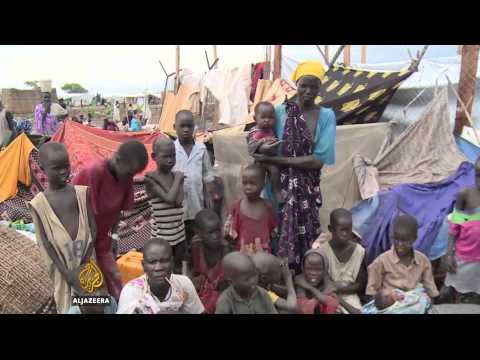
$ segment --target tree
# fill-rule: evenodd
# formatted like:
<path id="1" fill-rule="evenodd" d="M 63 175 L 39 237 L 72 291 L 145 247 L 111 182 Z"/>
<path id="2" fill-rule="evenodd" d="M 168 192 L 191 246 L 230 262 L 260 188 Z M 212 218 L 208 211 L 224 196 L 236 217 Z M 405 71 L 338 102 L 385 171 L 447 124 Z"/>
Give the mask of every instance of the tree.
<path id="1" fill-rule="evenodd" d="M 35 89 L 39 87 L 38 85 L 38 81 L 26 81 L 24 84 Z"/>
<path id="2" fill-rule="evenodd" d="M 75 93 L 87 93 L 88 91 L 87 89 L 83 88 L 80 84 L 76 83 L 67 83 L 62 87 L 62 91 L 63 90 L 70 94 Z"/>

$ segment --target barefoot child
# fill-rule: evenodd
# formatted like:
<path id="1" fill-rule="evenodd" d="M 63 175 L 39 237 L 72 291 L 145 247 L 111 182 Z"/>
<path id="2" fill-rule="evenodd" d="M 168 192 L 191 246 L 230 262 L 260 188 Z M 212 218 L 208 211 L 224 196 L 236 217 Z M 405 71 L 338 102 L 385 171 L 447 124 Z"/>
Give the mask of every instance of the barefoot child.
<path id="1" fill-rule="evenodd" d="M 392 248 L 379 256 L 375 260 L 368 268 L 368 283 L 366 291 L 367 295 L 374 296 L 382 289 L 399 289 L 405 291 L 409 291 L 414 289 L 421 284 L 431 298 L 436 298 L 439 294 L 433 278 L 431 263 L 425 255 L 418 251 L 413 249 L 413 245 L 417 238 L 418 228 L 418 224 L 415 218 L 409 215 L 399 215 L 395 220 L 393 228 L 393 244 Z"/>
<path id="2" fill-rule="evenodd" d="M 334 292 L 335 288 L 326 271 L 328 267 L 325 259 L 318 249 L 311 249 L 306 252 L 303 261 L 303 272 L 295 277 L 295 282 L 299 312 L 303 314 L 334 314 L 338 312 L 340 303 L 339 299 L 335 296 Z"/>
<path id="3" fill-rule="evenodd" d="M 90 200 L 94 212 L 97 225 L 97 237 L 95 243 L 95 250 L 97 259 L 105 279 L 110 294 L 118 301 L 122 285 L 120 274 L 115 259 L 112 247 L 112 234 L 116 234 L 116 230 L 120 221 L 121 211 L 133 209 L 134 205 L 133 176 L 143 170 L 148 162 L 148 156 L 144 145 L 137 141 L 129 141 L 122 144 L 110 159 L 101 159 L 89 164 L 79 172 L 73 180 L 73 184 L 89 186 Z"/>
<path id="4" fill-rule="evenodd" d="M 277 227 L 277 221 L 271 204 L 266 200 L 261 198 L 260 195 L 265 184 L 265 172 L 264 168 L 257 164 L 251 164 L 244 168 L 241 175 L 244 197 L 236 201 L 232 206 L 225 228 L 225 233 L 237 251 L 243 251 L 250 254 L 260 251 L 272 252 L 271 240 L 276 235 Z"/>
<path id="5" fill-rule="evenodd" d="M 252 259 L 256 267 L 259 277 L 259 286 L 266 290 L 270 296 L 276 308 L 279 313 L 297 313 L 297 300 L 292 278 L 292 275 L 288 267 L 288 264 L 283 263 L 277 258 L 274 255 L 263 252 L 253 254 Z M 283 276 L 283 281 L 286 286 L 287 287 L 280 285 Z"/>
<path id="6" fill-rule="evenodd" d="M 84 186 L 72 186 L 67 183 L 70 175 L 70 166 L 68 154 L 63 144 L 55 142 L 50 142 L 43 145 L 40 149 L 40 166 L 48 178 L 48 187 L 44 192 L 38 193 L 30 203 L 30 208 L 36 229 L 37 242 L 47 266 L 54 288 L 54 296 L 58 313 L 66 313 L 72 304 L 71 297 L 75 294 L 79 295 L 84 292 L 80 287 L 78 270 L 81 265 L 94 258 L 93 245 L 95 238 L 95 222 L 88 198 L 88 188 Z"/>
<path id="7" fill-rule="evenodd" d="M 252 260 L 248 255 L 236 251 L 226 255 L 222 261 L 225 277 L 231 284 L 220 296 L 216 308 L 216 314 L 276 314 L 278 313 L 267 291 L 258 286 L 258 275 L 254 264 Z"/>
<path id="8" fill-rule="evenodd" d="M 268 102 L 260 102 L 255 106 L 254 113 L 254 119 L 256 124 L 250 131 L 247 136 L 248 148 L 251 155 L 256 153 L 271 156 L 275 156 L 277 151 L 278 146 L 281 142 L 276 137 L 274 132 L 275 122 L 275 110 L 273 105 Z M 268 164 L 263 165 L 268 172 L 272 185 L 272 189 L 275 201 L 278 203 L 283 203 L 283 198 L 281 190 L 280 177 L 279 169 L 276 165 Z"/>
<path id="9" fill-rule="evenodd" d="M 354 308 L 361 309 L 360 295 L 364 294 L 367 281 L 367 268 L 365 258 L 365 250 L 356 240 L 352 232 L 352 215 L 348 210 L 342 209 L 336 209 L 331 212 L 329 230 L 332 236 L 331 240 L 320 245 L 319 250 L 327 260 L 327 272 L 332 280 L 335 289 L 335 293 Z"/>
<path id="10" fill-rule="evenodd" d="M 176 114 L 174 126 L 177 134 L 177 140 L 175 140 L 176 158 L 176 164 L 173 170 L 183 172 L 185 176 L 184 187 L 184 193 L 185 195 L 183 204 L 185 209 L 185 222 L 187 245 L 187 250 L 190 254 L 190 242 L 193 235 L 193 224 L 196 214 L 205 207 L 204 190 L 204 186 L 210 195 L 214 193 L 214 173 L 206 146 L 202 143 L 195 141 L 193 136 L 194 126 L 194 121 L 192 112 L 187 110 L 181 110 Z"/>
<path id="11" fill-rule="evenodd" d="M 461 190 L 457 196 L 455 205 L 455 209 L 450 220 L 450 224 L 448 254 L 448 272 L 445 281 L 445 286 L 456 298 L 458 294 L 480 294 L 480 284 L 479 280 L 480 274 L 480 157 L 475 164 L 475 186 Z"/>
<path id="12" fill-rule="evenodd" d="M 221 291 L 225 290 L 228 285 L 224 279 L 222 263 L 223 258 L 229 251 L 229 247 L 222 238 L 220 219 L 214 211 L 209 209 L 203 209 L 196 215 L 194 228 L 196 234 L 192 241 L 192 268 L 191 277 L 200 298 L 205 307 L 205 313 L 215 313 L 216 305 Z"/>
<path id="13" fill-rule="evenodd" d="M 184 176 L 183 172 L 172 172 L 176 159 L 174 142 L 168 137 L 164 135 L 155 140 L 153 147 L 152 159 L 154 159 L 157 165 L 157 170 L 147 173 L 144 178 L 147 193 L 150 198 L 150 204 L 152 208 L 152 238 L 160 237 L 168 241 L 172 247 L 175 261 L 175 273 L 181 273 L 182 262 L 185 260 L 185 230 L 183 221 L 184 211 L 182 203 L 184 196 L 183 188 Z"/>

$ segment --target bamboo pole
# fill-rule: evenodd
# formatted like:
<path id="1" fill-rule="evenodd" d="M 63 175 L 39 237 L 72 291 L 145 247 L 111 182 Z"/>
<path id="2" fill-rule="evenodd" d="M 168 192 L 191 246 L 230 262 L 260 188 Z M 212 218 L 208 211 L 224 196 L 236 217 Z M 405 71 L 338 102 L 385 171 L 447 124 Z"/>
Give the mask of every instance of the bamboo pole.
<path id="1" fill-rule="evenodd" d="M 282 45 L 275 45 L 274 54 L 274 65 L 273 76 L 273 80 L 275 80 L 281 77 L 281 70 L 282 50 Z"/>
<path id="2" fill-rule="evenodd" d="M 264 78 L 265 80 L 269 80 L 270 79 L 271 65 L 271 47 L 270 45 L 266 45 L 265 48 L 265 59 Z"/>
<path id="3" fill-rule="evenodd" d="M 340 55 L 341 53 L 344 49 L 346 45 L 341 45 L 337 50 L 337 51 L 334 55 L 330 63 L 330 67 L 331 66 L 335 65 L 335 63 Z"/>
<path id="4" fill-rule="evenodd" d="M 344 61 L 343 61 L 346 66 L 350 66 L 351 64 L 351 45 L 346 45 L 344 51 L 343 56 L 344 54 Z"/>
<path id="5" fill-rule="evenodd" d="M 322 56 L 326 65 L 329 66 L 329 63 L 327 58 L 324 52 L 320 47 L 321 46 L 317 45 L 316 46 L 318 50 Z"/>
<path id="6" fill-rule="evenodd" d="M 365 64 L 367 61 L 367 45 L 361 45 L 361 64 Z"/>
<path id="7" fill-rule="evenodd" d="M 471 119 L 471 115 L 473 102 L 467 106 L 464 105 L 467 101 L 475 96 L 476 80 L 480 45 L 463 45 L 462 50 L 462 57 L 461 62 L 460 77 L 458 85 L 458 94 L 455 92 L 458 98 L 456 115 L 455 120 L 455 128 L 454 133 L 457 135 L 461 135 L 464 126 L 469 124 L 474 127 L 473 121 Z"/>
<path id="8" fill-rule="evenodd" d="M 329 47 L 328 45 L 324 45 L 324 52 L 327 62 L 326 66 L 327 65 L 328 67 L 330 59 L 329 54 Z"/>

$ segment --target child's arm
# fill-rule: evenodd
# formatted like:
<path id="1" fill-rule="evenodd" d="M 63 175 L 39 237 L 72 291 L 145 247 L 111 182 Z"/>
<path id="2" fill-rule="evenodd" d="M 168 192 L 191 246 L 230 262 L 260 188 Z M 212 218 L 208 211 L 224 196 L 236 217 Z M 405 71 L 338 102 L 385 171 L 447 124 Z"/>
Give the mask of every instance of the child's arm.
<path id="1" fill-rule="evenodd" d="M 286 300 L 280 297 L 275 303 L 275 306 L 279 309 L 291 313 L 296 313 L 297 309 L 297 298 L 295 290 L 293 283 L 292 276 L 287 264 L 283 263 L 282 266 L 282 274 L 287 287 L 288 292 Z"/>
<path id="2" fill-rule="evenodd" d="M 384 275 L 383 263 L 382 263 L 380 258 L 378 258 L 367 268 L 368 274 L 368 281 L 366 289 L 366 295 L 370 296 L 374 296 L 377 292 L 382 286 L 383 279 Z"/>
<path id="3" fill-rule="evenodd" d="M 435 298 L 439 296 L 439 292 L 434 281 L 432 267 L 430 261 L 429 262 L 428 260 L 427 265 L 422 274 L 421 282 L 429 297 L 431 298 Z"/>
<path id="4" fill-rule="evenodd" d="M 356 279 L 354 283 L 344 286 L 340 286 L 336 287 L 335 293 L 339 295 L 359 294 L 365 290 L 367 278 L 367 274 L 365 257 L 360 267 L 359 272 Z"/>
<path id="5" fill-rule="evenodd" d="M 339 295 L 338 299 L 341 306 L 346 309 L 348 313 L 353 314 L 362 314 L 362 313 L 361 309 L 358 309 L 354 307 L 349 304 L 340 296 Z"/>
<path id="6" fill-rule="evenodd" d="M 251 156 L 253 156 L 257 161 L 269 164 L 277 165 L 281 165 L 285 166 L 292 167 L 304 170 L 321 170 L 323 166 L 323 162 L 319 160 L 316 156 L 312 155 L 305 156 L 291 157 L 278 157 L 266 156 L 262 154 L 255 154 Z"/>
<path id="7" fill-rule="evenodd" d="M 168 192 L 164 191 L 159 181 L 151 176 L 146 175 L 144 179 L 146 187 L 147 193 L 152 197 L 158 197 L 164 201 L 170 204 L 174 205 L 178 205 L 177 201 L 178 199 L 180 188 L 184 189 L 183 188 L 183 181 L 184 175 L 180 172 L 174 172 L 174 179 L 173 183 Z"/>
<path id="8" fill-rule="evenodd" d="M 94 244 L 96 240 L 96 223 L 95 218 L 92 207 L 90 201 L 90 190 L 88 187 L 86 196 L 87 200 L 87 214 L 92 238 L 92 242 L 91 242 L 89 247 L 86 252 L 86 254 L 82 262 L 82 264 L 83 264 L 91 258 L 93 252 L 94 246 Z"/>
<path id="9" fill-rule="evenodd" d="M 448 241 L 447 260 L 447 271 L 451 273 L 456 273 L 457 265 L 455 256 L 456 242 L 457 235 L 449 231 Z M 467 198 L 467 189 L 462 189 L 457 195 L 454 209 L 461 211 L 465 209 L 466 202 Z M 450 227 L 456 226 L 453 223 Z"/>
<path id="10" fill-rule="evenodd" d="M 41 242 L 50 258 L 55 266 L 60 272 L 69 285 L 78 293 L 82 293 L 82 290 L 80 290 L 79 279 L 74 276 L 75 272 L 73 271 L 69 271 L 60 260 L 55 250 L 51 244 L 48 240 L 42 223 L 35 209 L 30 205 L 30 210 L 39 236 Z"/>
<path id="11" fill-rule="evenodd" d="M 305 290 L 310 292 L 321 304 L 327 304 L 328 299 L 327 295 L 326 295 L 308 283 L 302 274 L 301 275 L 297 275 L 295 278 L 295 284 L 299 287 Z"/>

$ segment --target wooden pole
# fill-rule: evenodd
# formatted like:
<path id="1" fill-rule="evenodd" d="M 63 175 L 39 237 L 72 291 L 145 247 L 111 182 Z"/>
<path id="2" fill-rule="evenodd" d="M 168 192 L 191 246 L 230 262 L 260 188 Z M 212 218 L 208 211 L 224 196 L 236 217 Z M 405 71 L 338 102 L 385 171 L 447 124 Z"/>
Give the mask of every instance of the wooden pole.
<path id="1" fill-rule="evenodd" d="M 473 99 L 475 95 L 476 80 L 480 45 L 463 45 L 461 62 L 460 77 L 458 85 L 458 95 L 457 108 L 455 120 L 455 127 L 454 134 L 461 135 L 464 126 L 470 126 L 470 117 L 472 110 L 473 100 L 467 107 L 463 104 L 468 103 L 469 99 Z"/>
<path id="2" fill-rule="evenodd" d="M 361 45 L 361 64 L 365 64 L 367 61 L 367 45 Z"/>
<path id="3" fill-rule="evenodd" d="M 213 45 L 213 61 L 216 62 L 214 61 L 218 58 L 217 53 L 217 46 L 215 45 Z M 214 68 L 217 68 L 217 64 L 219 63 L 215 63 L 214 66 Z"/>
<path id="4" fill-rule="evenodd" d="M 175 66 L 176 77 L 175 80 L 175 85 L 174 89 L 175 95 L 178 91 L 179 87 L 179 79 L 180 61 L 180 46 L 178 45 L 176 45 L 176 49 Z"/>
<path id="5" fill-rule="evenodd" d="M 266 45 L 265 48 L 265 61 L 264 74 L 264 78 L 265 80 L 269 80 L 270 79 L 271 65 L 271 47 L 270 45 Z"/>
<path id="6" fill-rule="evenodd" d="M 274 54 L 274 65 L 273 76 L 273 80 L 275 80 L 281 77 L 281 70 L 282 50 L 282 45 L 275 45 Z"/>
<path id="7" fill-rule="evenodd" d="M 350 66 L 351 62 L 351 45 L 346 45 L 344 49 L 344 54 L 343 52 L 344 57 L 344 61 L 343 61 L 346 66 Z"/>
<path id="8" fill-rule="evenodd" d="M 326 59 L 328 63 L 327 66 L 328 66 L 330 61 L 329 52 L 329 47 L 328 45 L 324 45 L 324 52 Z"/>
<path id="9" fill-rule="evenodd" d="M 464 46 L 461 45 L 457 45 L 457 55 L 461 55 L 462 51 L 462 47 Z"/>

